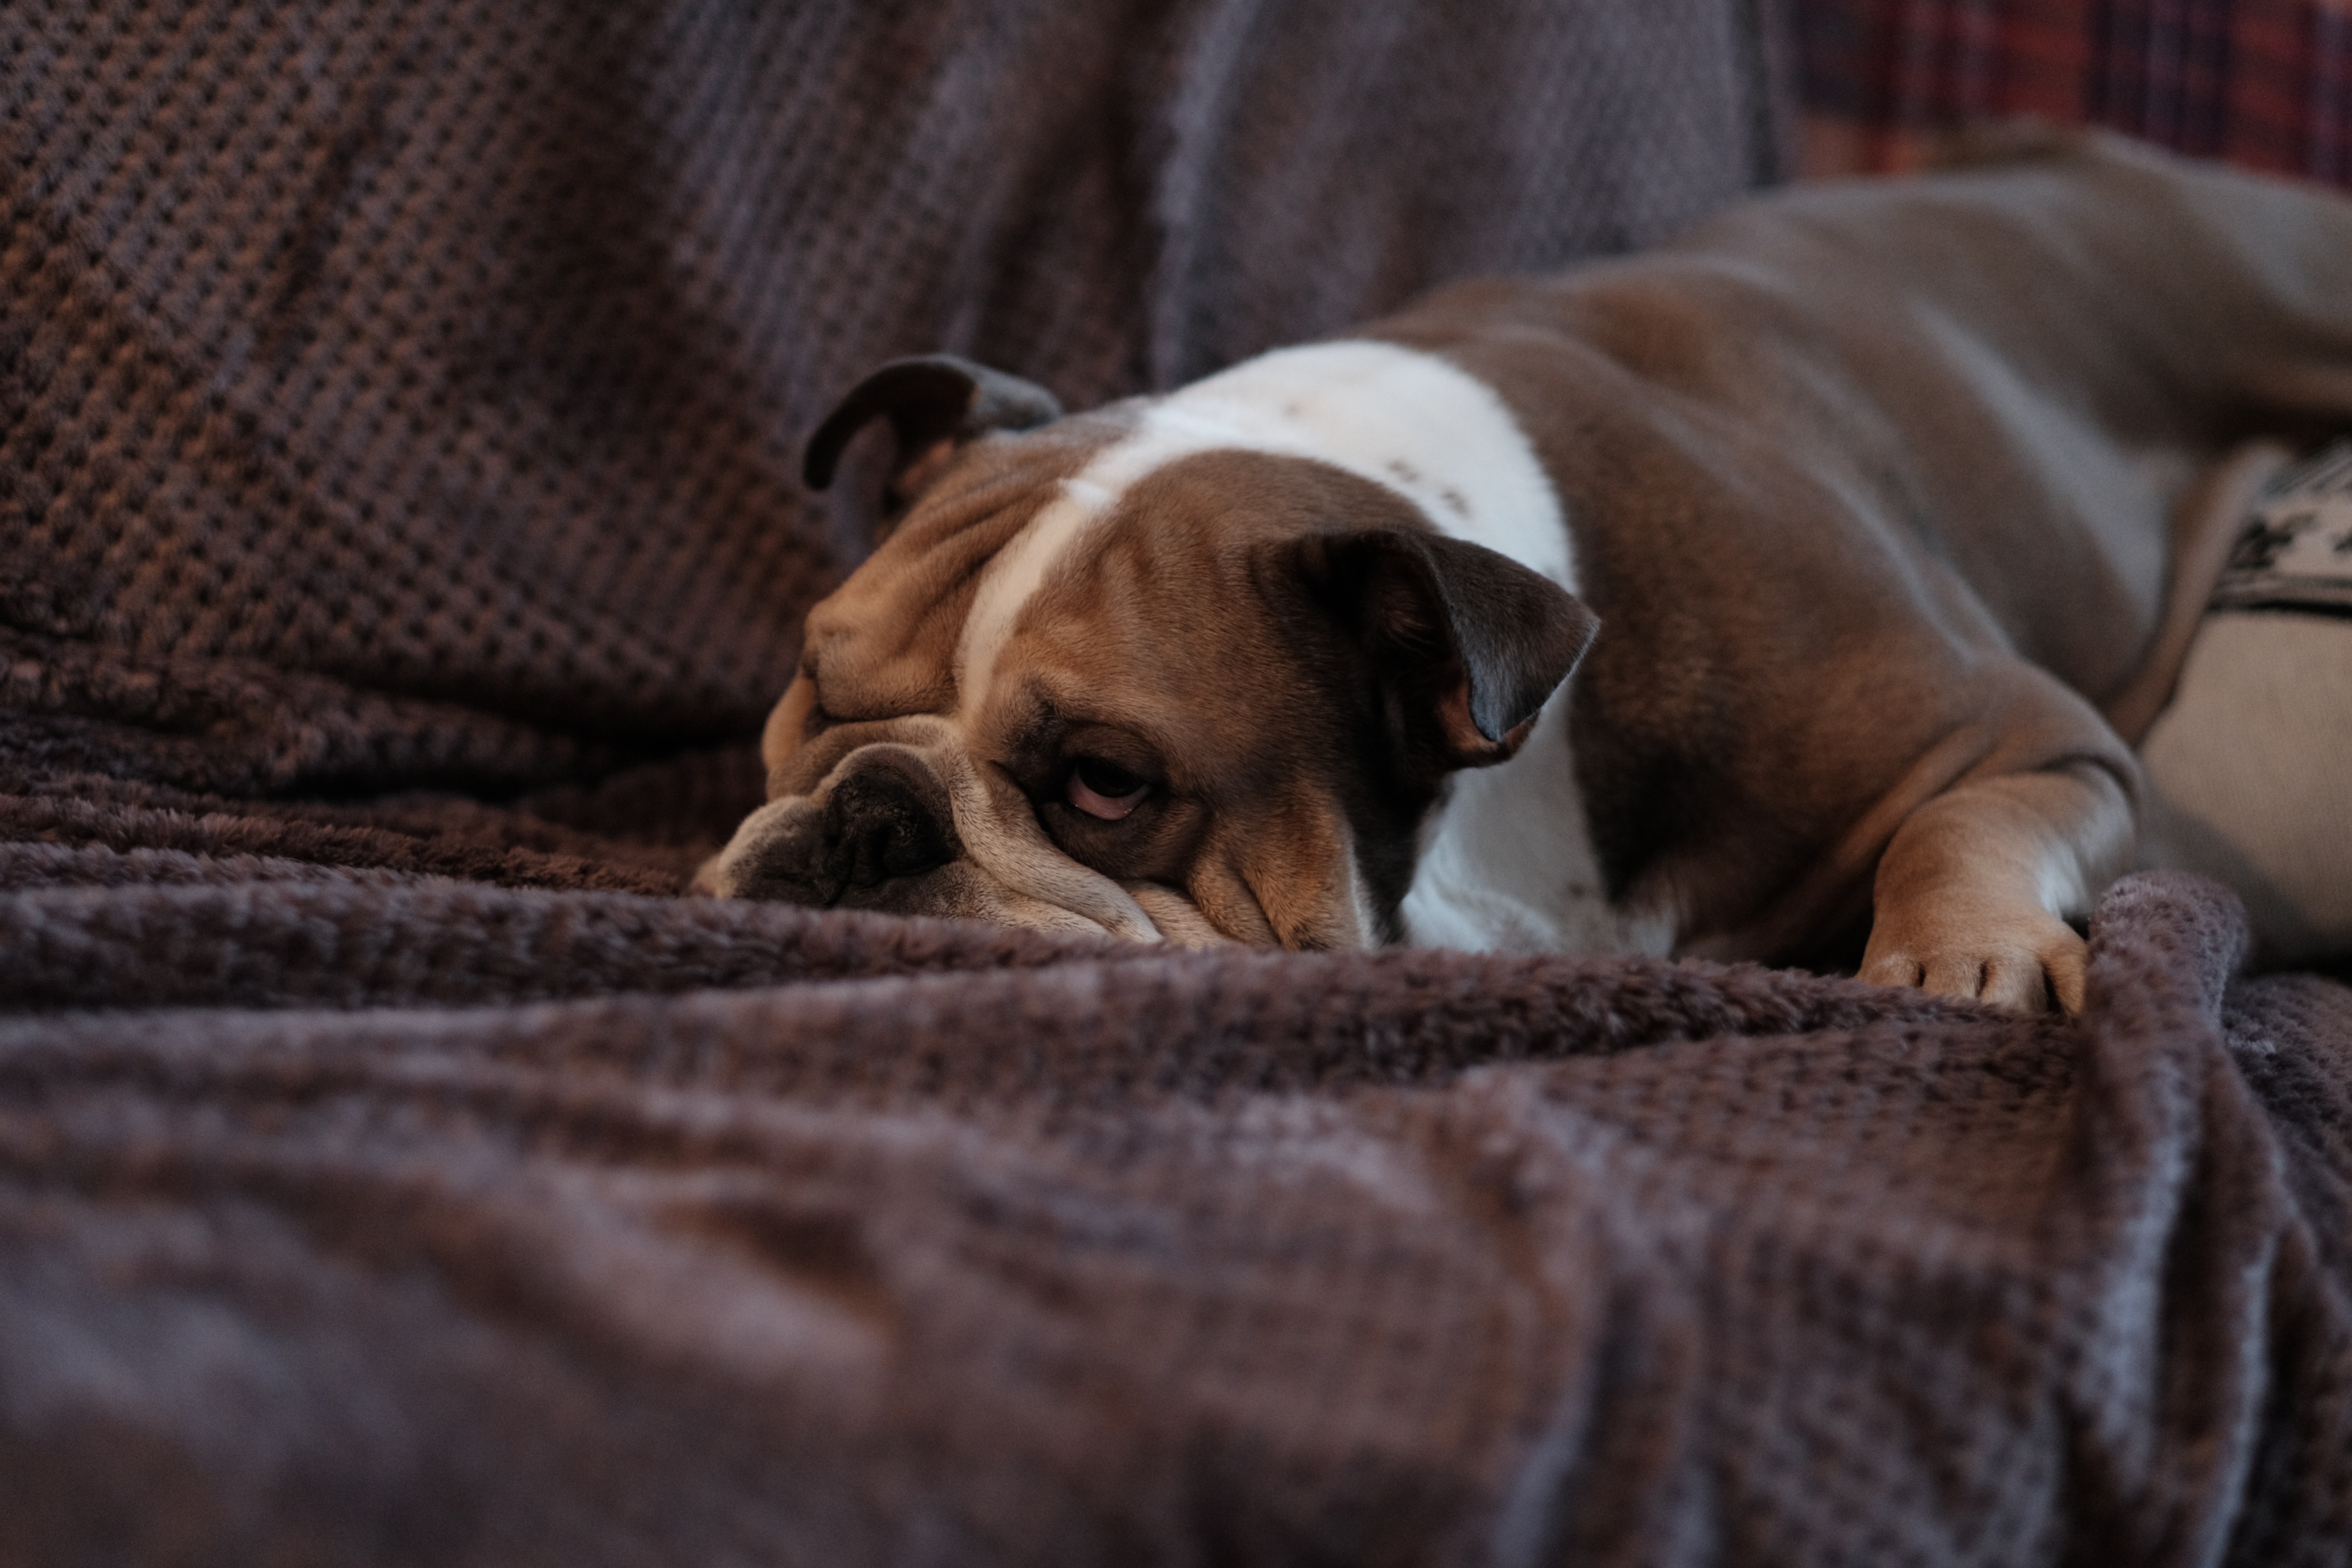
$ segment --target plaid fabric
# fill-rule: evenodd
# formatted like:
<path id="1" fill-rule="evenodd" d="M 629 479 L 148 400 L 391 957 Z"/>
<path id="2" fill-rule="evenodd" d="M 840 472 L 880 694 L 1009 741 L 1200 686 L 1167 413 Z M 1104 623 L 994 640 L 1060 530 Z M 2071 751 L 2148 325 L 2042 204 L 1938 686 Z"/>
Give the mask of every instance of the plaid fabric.
<path id="1" fill-rule="evenodd" d="M 2248 166 L 2352 185 L 2352 0 L 1795 0 L 1806 125 L 1805 168 L 1811 173 L 1902 168 L 1916 161 L 1920 134 L 1971 117 L 2031 114 L 2059 121 L 2099 123 L 2189 153 L 2223 158 Z"/>

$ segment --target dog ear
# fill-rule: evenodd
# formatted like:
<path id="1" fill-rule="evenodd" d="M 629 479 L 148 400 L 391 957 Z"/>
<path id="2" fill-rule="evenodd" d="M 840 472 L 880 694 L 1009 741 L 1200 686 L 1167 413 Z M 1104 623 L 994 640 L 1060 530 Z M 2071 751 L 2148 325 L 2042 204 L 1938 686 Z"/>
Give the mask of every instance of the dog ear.
<path id="1" fill-rule="evenodd" d="M 1061 417 L 1063 407 L 1050 392 L 1034 384 L 950 354 L 900 358 L 884 364 L 855 386 L 810 437 L 804 452 L 803 479 L 813 489 L 826 489 L 852 437 L 876 418 L 888 417 L 898 441 L 890 484 L 893 499 L 903 501 L 919 493 L 940 461 L 963 442 L 992 430 L 1024 431 Z"/>
<path id="2" fill-rule="evenodd" d="M 1389 694 L 1398 743 L 1418 751 L 1433 742 L 1444 768 L 1489 765 L 1517 754 L 1548 697 L 1573 672 L 1598 630 L 1599 619 L 1580 600 L 1546 577 L 1486 547 L 1444 536 L 1397 530 L 1306 536 L 1291 544 L 1295 563 L 1327 614 L 1334 616 Z"/>

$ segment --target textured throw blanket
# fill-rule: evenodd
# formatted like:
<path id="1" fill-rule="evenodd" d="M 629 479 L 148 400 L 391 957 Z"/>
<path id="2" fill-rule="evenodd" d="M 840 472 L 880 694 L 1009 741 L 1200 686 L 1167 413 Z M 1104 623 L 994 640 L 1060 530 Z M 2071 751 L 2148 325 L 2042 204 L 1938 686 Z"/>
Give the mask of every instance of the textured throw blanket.
<path id="1" fill-rule="evenodd" d="M 793 660 L 799 616 L 863 547 L 794 484 L 798 437 L 844 384 L 889 353 L 949 347 L 1041 379 L 1074 403 L 1179 380 L 1470 270 L 1537 268 L 1656 238 L 1780 167 L 1780 47 L 1734 0 L 1444 5 L 1093 0 L 1024 5 L 325 0 L 297 5 L 28 2 L 0 12 L 0 1562 L 5 1563 L 2343 1562 L 2352 1551 L 2352 990 L 2308 975 L 2242 980 L 2235 905 L 2201 881 L 2137 879 L 2102 907 L 2084 1016 L 2028 1021 L 1799 974 L 1632 962 L 1169 952 L 677 895 L 761 788 L 750 739 Z"/>
<path id="2" fill-rule="evenodd" d="M 2144 878 L 2111 894 L 2095 926 L 2089 1008 L 2076 1025 L 2002 1017 L 1834 980 L 1663 963 L 1055 950 L 1013 934 L 751 906 L 366 880 L 29 892 L 0 904 L 13 1016 L 0 1042 L 0 1562 L 537 1562 L 2333 1563 L 2352 1542 L 2352 991 L 2313 978 L 2229 984 L 2242 930 L 2209 884 Z"/>

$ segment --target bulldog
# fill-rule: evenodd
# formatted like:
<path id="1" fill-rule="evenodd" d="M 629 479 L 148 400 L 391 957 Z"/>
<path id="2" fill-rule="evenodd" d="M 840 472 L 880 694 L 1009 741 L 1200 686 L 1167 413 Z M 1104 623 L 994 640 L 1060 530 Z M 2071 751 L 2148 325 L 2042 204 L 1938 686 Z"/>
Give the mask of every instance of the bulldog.
<path id="1" fill-rule="evenodd" d="M 2132 854 L 2141 774 L 2131 744 L 2157 716 L 2241 516 L 2294 448 L 2352 424 L 2352 202 L 2092 137 L 2038 138 L 1923 177 L 1795 186 L 1740 205 L 1664 248 L 1543 279 L 1458 284 L 1338 339 L 1270 353 L 1179 390 L 1067 416 L 1043 388 L 947 355 L 893 362 L 856 387 L 810 438 L 804 477 L 823 489 L 861 428 L 886 422 L 896 443 L 871 557 L 808 616 L 800 668 L 763 732 L 770 798 L 697 877 L 703 891 L 1175 942 L 1345 950 L 1385 944 L 1806 962 L 1857 951 L 1862 978 L 2021 1008 L 2080 1007 L 2086 951 L 2075 921 Z"/>

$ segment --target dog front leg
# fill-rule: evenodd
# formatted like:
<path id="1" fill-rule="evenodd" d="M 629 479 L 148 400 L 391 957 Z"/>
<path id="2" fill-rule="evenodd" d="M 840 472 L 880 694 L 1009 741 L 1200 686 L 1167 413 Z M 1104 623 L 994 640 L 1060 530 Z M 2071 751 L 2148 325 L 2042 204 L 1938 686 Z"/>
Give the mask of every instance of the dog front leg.
<path id="1" fill-rule="evenodd" d="M 1994 775 L 1968 781 L 1935 796 L 1907 816 L 1882 856 L 1874 879 L 1873 926 L 1859 977 L 1872 983 L 1910 986 L 2028 1011 L 2043 1011 L 2053 1002 L 2071 1016 L 2082 1007 L 2087 948 L 2065 919 L 2085 911 L 2094 895 L 2126 865 L 2135 823 L 2130 786 L 2111 766 L 2087 759 L 2042 772 Z"/>

